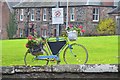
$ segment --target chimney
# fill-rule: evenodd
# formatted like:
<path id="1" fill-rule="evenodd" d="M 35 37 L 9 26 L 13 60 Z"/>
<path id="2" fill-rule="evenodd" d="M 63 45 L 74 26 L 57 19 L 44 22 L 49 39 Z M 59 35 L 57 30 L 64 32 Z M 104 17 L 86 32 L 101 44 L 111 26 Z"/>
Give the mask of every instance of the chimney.
<path id="1" fill-rule="evenodd" d="M 100 0 L 103 2 L 101 2 L 103 6 L 114 6 L 114 0 L 108 0 L 110 1 L 106 0 Z"/>

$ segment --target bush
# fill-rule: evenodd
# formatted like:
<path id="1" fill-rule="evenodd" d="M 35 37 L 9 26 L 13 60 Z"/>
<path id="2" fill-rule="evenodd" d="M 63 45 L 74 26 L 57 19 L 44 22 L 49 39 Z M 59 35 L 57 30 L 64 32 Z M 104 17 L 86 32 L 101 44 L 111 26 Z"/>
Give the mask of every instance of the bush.
<path id="1" fill-rule="evenodd" d="M 7 31 L 9 40 L 10 38 L 14 38 L 14 36 L 15 36 L 17 31 L 17 27 L 16 23 L 15 14 L 10 13 L 10 17 L 9 22 L 7 26 Z"/>
<path id="2" fill-rule="evenodd" d="M 17 39 L 28 39 L 25 37 L 16 38 L 18 37 L 14 38 L 9 38 L 10 40 Z"/>
<path id="3" fill-rule="evenodd" d="M 114 35 L 115 33 L 115 28 L 116 24 L 114 20 L 111 18 L 108 18 L 101 20 L 98 25 L 97 27 L 97 31 L 99 35 Z"/>

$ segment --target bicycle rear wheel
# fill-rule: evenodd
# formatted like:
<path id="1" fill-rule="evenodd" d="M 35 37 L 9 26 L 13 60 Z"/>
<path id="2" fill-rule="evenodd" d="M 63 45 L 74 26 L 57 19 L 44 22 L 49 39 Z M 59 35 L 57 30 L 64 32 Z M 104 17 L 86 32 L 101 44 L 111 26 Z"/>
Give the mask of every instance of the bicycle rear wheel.
<path id="1" fill-rule="evenodd" d="M 36 59 L 37 56 L 34 56 L 30 53 L 29 48 L 25 54 L 24 59 L 24 61 L 25 65 L 30 66 L 39 66 L 48 65 L 49 61 L 50 60 L 45 59 L 39 60 Z M 46 50 L 44 48 L 43 50 L 43 55 L 38 55 L 41 56 L 47 56 L 48 54 Z"/>
<path id="2" fill-rule="evenodd" d="M 88 59 L 88 52 L 86 48 L 82 45 L 80 44 L 74 43 L 72 44 L 67 47 L 66 48 L 64 51 L 63 58 L 65 63 L 68 64 L 83 64 L 87 63 Z"/>

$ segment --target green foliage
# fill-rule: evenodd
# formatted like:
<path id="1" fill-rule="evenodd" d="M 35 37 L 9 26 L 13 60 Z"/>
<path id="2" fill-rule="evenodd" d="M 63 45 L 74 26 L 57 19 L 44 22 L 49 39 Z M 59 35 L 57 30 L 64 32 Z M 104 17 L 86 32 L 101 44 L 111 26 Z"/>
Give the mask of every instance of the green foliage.
<path id="1" fill-rule="evenodd" d="M 98 34 L 103 35 L 111 35 L 115 34 L 115 28 L 116 24 L 114 20 L 111 18 L 108 18 L 101 20 L 99 23 L 97 28 Z"/>
<path id="2" fill-rule="evenodd" d="M 9 39 L 10 38 L 14 38 L 15 33 L 16 35 L 17 27 L 15 18 L 15 14 L 12 14 L 11 12 L 10 16 L 9 23 L 7 27 L 7 31 Z"/>

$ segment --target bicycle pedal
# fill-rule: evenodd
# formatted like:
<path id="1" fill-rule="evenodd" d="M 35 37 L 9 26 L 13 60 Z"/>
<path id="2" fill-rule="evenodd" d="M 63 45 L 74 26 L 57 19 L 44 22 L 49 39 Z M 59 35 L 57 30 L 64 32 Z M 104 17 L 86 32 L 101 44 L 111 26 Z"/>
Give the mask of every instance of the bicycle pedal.
<path id="1" fill-rule="evenodd" d="M 55 60 L 49 60 L 52 61 L 57 61 Z"/>

